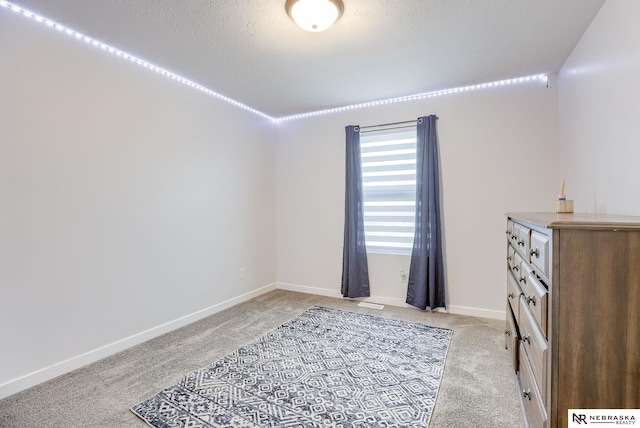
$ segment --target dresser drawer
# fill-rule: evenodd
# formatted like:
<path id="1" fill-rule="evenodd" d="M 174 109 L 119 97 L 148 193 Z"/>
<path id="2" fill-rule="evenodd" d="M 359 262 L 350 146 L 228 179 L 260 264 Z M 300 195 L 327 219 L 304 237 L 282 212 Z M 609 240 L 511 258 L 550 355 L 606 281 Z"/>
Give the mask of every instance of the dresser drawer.
<path id="1" fill-rule="evenodd" d="M 550 237 L 547 235 L 533 230 L 531 233 L 530 249 L 529 251 L 531 263 L 538 274 L 545 278 L 549 278 L 549 247 Z"/>
<path id="2" fill-rule="evenodd" d="M 534 379 L 532 370 L 523 347 L 524 342 L 521 342 L 520 359 L 520 384 L 522 397 L 529 428 L 544 428 L 547 420 L 547 413 L 539 390 Z"/>
<path id="3" fill-rule="evenodd" d="M 525 351 L 533 374 L 540 391 L 546 392 L 547 374 L 547 356 L 548 344 L 526 304 L 524 296 L 520 300 L 520 317 L 518 326 L 520 331 L 521 343 L 521 349 Z M 546 398 L 543 394 L 542 399 L 546 403 Z"/>
<path id="4" fill-rule="evenodd" d="M 519 283 L 523 293 L 526 304 L 545 336 L 547 336 L 548 304 L 548 292 L 546 288 L 538 279 L 526 262 L 520 266 L 520 272 Z"/>
<path id="5" fill-rule="evenodd" d="M 514 244 L 517 251 L 525 258 L 529 260 L 530 239 L 531 231 L 530 229 L 520 224 L 514 223 L 513 228 L 513 232 L 516 237 Z"/>
<path id="6" fill-rule="evenodd" d="M 513 225 L 514 225 L 513 221 L 509 220 L 507 222 L 507 226 L 506 233 L 507 239 L 510 243 L 512 242 L 513 230 Z"/>
<path id="7" fill-rule="evenodd" d="M 514 256 L 514 264 L 511 270 L 515 278 L 518 279 L 521 277 L 522 273 L 522 266 L 524 262 L 525 264 L 524 260 L 520 254 L 516 253 Z"/>
<path id="8" fill-rule="evenodd" d="M 520 226 L 519 224 L 511 222 L 511 234 L 507 236 L 510 242 L 514 247 L 514 249 L 517 245 L 518 239 L 518 233 Z"/>
<path id="9" fill-rule="evenodd" d="M 507 259 L 509 268 L 512 269 L 516 262 L 515 253 L 515 248 L 510 244 L 508 244 L 507 249 Z"/>
<path id="10" fill-rule="evenodd" d="M 509 304 L 508 303 L 506 309 L 507 317 L 506 321 L 505 338 L 505 347 L 510 353 L 513 366 L 515 373 L 519 370 L 518 366 L 519 350 L 519 341 L 518 332 L 514 315 Z"/>
<path id="11" fill-rule="evenodd" d="M 511 308 L 514 313 L 516 322 L 520 321 L 519 320 L 519 306 L 520 296 L 522 295 L 522 291 L 517 281 L 511 272 L 507 272 L 507 300 Z"/>

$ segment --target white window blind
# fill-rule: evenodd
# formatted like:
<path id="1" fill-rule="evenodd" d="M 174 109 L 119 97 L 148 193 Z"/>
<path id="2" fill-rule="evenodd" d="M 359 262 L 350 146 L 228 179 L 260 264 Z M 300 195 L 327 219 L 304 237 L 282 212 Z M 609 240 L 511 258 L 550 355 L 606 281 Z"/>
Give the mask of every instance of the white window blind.
<path id="1" fill-rule="evenodd" d="M 415 225 L 416 175 L 416 127 L 409 128 L 361 132 L 360 140 L 361 144 L 364 206 L 364 223 L 367 252 L 399 254 L 411 254 L 413 244 Z"/>

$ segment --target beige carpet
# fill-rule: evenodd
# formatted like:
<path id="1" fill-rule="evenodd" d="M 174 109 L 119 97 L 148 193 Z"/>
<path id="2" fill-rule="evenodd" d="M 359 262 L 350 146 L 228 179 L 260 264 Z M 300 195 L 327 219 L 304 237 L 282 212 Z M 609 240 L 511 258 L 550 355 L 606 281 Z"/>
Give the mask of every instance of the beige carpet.
<path id="1" fill-rule="evenodd" d="M 180 380 L 185 373 L 204 367 L 289 320 L 313 305 L 318 305 L 449 328 L 453 333 L 438 396 L 430 424 L 432 428 L 484 427 L 489 428 L 511 428 L 523 426 L 515 379 L 512 373 L 508 354 L 504 349 L 504 322 L 387 306 L 382 310 L 359 308 L 356 302 L 277 290 L 259 297 L 60 377 L 4 399 L 0 401 L 0 428 L 40 427 L 142 427 L 147 426 L 127 409 L 164 388 Z"/>

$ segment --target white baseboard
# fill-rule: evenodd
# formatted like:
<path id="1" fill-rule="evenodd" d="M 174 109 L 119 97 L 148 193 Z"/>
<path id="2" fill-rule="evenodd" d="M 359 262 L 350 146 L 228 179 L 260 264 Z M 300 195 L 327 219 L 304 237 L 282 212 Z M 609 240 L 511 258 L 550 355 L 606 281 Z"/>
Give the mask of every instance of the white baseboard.
<path id="1" fill-rule="evenodd" d="M 501 320 L 506 320 L 506 311 L 500 311 L 477 308 L 460 306 L 449 305 L 447 312 L 452 314 L 472 316 L 476 317 Z"/>
<path id="2" fill-rule="evenodd" d="M 266 293 L 275 289 L 278 284 L 274 283 L 227 300 L 171 321 L 79 355 L 9 381 L 4 383 L 0 384 L 0 399 L 4 398 L 48 380 L 104 358 L 131 347 L 209 316 L 218 312 Z"/>
<path id="3" fill-rule="evenodd" d="M 464 315 L 491 319 L 506 320 L 506 313 L 503 311 L 489 310 L 485 309 L 453 305 L 449 305 L 446 311 L 441 309 L 435 310 L 438 312 L 443 312 L 460 315 Z M 323 288 L 306 286 L 287 283 L 277 283 L 276 288 L 279 289 L 336 298 L 343 298 L 339 290 L 331 290 Z M 362 301 L 386 305 L 401 307 L 414 307 L 407 304 L 405 300 L 400 298 L 373 295 L 369 297 L 356 299 Z"/>
<path id="4" fill-rule="evenodd" d="M 306 286 L 299 285 L 287 283 L 277 283 L 275 288 L 284 290 L 297 292 L 335 298 L 343 298 L 339 290 L 331 290 L 323 288 Z"/>
<path id="5" fill-rule="evenodd" d="M 287 283 L 277 283 L 276 288 L 284 290 L 317 295 L 341 299 L 344 298 L 339 290 L 331 290 L 323 288 L 306 286 Z M 404 299 L 380 296 L 371 296 L 371 297 L 352 299 L 354 300 L 394 306 L 409 306 L 402 300 Z"/>

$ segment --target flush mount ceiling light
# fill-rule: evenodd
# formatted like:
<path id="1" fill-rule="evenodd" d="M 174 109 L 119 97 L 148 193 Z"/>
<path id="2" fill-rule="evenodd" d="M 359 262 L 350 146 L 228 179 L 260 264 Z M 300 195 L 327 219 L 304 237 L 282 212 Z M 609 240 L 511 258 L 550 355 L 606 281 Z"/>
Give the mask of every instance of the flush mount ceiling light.
<path id="1" fill-rule="evenodd" d="M 287 0 L 285 6 L 288 15 L 303 29 L 310 32 L 318 32 L 326 30 L 334 24 L 341 16 L 344 10 L 344 6 L 341 0 Z"/>

